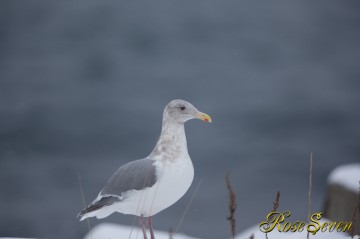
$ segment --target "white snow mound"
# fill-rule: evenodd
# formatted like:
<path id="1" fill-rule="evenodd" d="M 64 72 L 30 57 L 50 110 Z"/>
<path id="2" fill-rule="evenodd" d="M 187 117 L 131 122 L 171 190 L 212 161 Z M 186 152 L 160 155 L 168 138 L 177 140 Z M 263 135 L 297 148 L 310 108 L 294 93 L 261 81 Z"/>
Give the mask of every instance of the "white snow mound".
<path id="1" fill-rule="evenodd" d="M 360 164 L 358 163 L 352 163 L 354 164 L 349 164 L 340 166 L 334 169 L 330 174 L 328 178 L 328 184 L 336 184 L 342 186 L 343 186 L 349 190 L 350 190 L 357 193 L 359 191 L 360 171 Z"/>
<path id="2" fill-rule="evenodd" d="M 128 239 L 143 239 L 143 235 L 140 227 L 133 227 L 116 224 L 108 223 L 101 223 L 93 228 L 83 239 L 117 239 L 121 238 Z M 169 239 L 169 233 L 162 231 L 155 231 L 154 232 L 156 239 Z M 199 239 L 182 234 L 174 234 L 172 239 Z M 149 238 L 149 232 L 148 234 L 148 239 Z"/>

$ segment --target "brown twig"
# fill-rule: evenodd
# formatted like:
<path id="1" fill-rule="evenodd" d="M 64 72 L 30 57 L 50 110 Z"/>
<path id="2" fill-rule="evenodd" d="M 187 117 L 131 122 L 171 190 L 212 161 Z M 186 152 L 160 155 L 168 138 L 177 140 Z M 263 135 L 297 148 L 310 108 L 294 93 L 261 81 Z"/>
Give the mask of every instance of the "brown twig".
<path id="1" fill-rule="evenodd" d="M 310 158 L 309 175 L 309 184 L 308 201 L 308 223 L 310 223 L 311 211 L 311 199 L 312 183 L 312 170 L 313 158 L 313 154 L 311 151 Z M 309 239 L 310 234 L 308 230 L 307 235 L 307 239 Z"/>
<path id="2" fill-rule="evenodd" d="M 353 215 L 352 218 L 352 226 L 353 224 L 351 231 L 351 238 L 354 238 L 355 234 L 355 225 L 356 219 L 358 218 L 360 224 L 360 180 L 359 182 L 358 198 L 358 202 L 354 209 Z M 356 216 L 357 212 L 358 213 L 358 217 L 357 218 Z"/>
<path id="3" fill-rule="evenodd" d="M 357 218 L 357 214 L 356 216 L 359 206 L 357 205 L 354 209 L 354 210 L 351 222 L 352 222 L 352 226 L 353 225 L 351 229 L 351 238 L 354 238 L 355 234 L 355 228 L 354 226 Z"/>
<path id="4" fill-rule="evenodd" d="M 170 226 L 168 233 L 169 233 L 169 239 L 173 239 L 173 230 Z"/>
<path id="5" fill-rule="evenodd" d="M 232 237 L 233 239 L 235 238 L 236 230 L 236 223 L 235 212 L 237 207 L 236 196 L 236 195 L 231 185 L 229 177 L 229 172 L 227 172 L 225 177 L 226 183 L 227 188 L 229 193 L 229 202 L 228 206 L 230 214 L 227 218 L 230 222 Z"/>
<path id="6" fill-rule="evenodd" d="M 275 199 L 273 203 L 273 207 L 272 212 L 274 212 L 278 209 L 279 205 L 280 195 L 280 191 L 278 191 L 276 195 Z M 266 231 L 265 236 L 265 238 L 268 239 L 268 236 Z"/>
<path id="7" fill-rule="evenodd" d="M 277 210 L 279 206 L 280 195 L 280 191 L 278 191 L 274 202 L 273 203 L 273 211 L 272 209 L 273 212 L 277 211 Z"/>
<path id="8" fill-rule="evenodd" d="M 359 184 L 358 199 L 358 205 L 357 206 L 358 210 L 358 214 L 359 226 L 359 231 L 360 229 L 360 181 L 359 179 Z"/>

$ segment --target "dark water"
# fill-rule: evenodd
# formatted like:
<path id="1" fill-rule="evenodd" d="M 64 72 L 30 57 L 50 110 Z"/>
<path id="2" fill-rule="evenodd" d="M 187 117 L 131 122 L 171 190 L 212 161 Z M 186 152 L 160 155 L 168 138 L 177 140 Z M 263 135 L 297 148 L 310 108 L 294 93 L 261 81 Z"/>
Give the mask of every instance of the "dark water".
<path id="1" fill-rule="evenodd" d="M 360 113 L 360 1 L 343 1 L 216 1 L 202 0 L 176 1 L 172 0 L 152 1 L 21 1 L 0 1 L 0 235 L 49 238 L 81 238 L 87 231 L 87 223 L 77 221 L 76 215 L 83 207 L 79 185 L 79 174 L 82 180 L 86 201 L 91 201 L 117 167 L 126 162 L 146 156 L 151 150 L 159 134 L 162 110 L 167 102 L 176 98 L 188 99 L 200 110 L 210 114 L 214 118 L 211 125 L 196 121 L 187 123 L 189 151 L 195 165 L 196 177 L 190 192 L 175 205 L 154 218 L 155 228 L 165 230 L 176 227 L 198 182 L 203 182 L 179 231 L 203 238 L 226 238 L 230 235 L 227 220 L 227 193 L 224 182 L 224 174 L 229 170 L 239 203 L 236 216 L 239 231 L 260 221 L 271 208 L 276 192 L 281 191 L 280 210 L 292 210 L 294 220 L 306 218 L 309 152 L 314 152 L 313 199 L 313 211 L 321 211 L 326 189 L 326 177 L 333 168 L 340 164 L 359 161 Z M 132 225 L 133 217 L 116 214 L 104 220 L 92 220 L 92 224 L 109 221 Z"/>

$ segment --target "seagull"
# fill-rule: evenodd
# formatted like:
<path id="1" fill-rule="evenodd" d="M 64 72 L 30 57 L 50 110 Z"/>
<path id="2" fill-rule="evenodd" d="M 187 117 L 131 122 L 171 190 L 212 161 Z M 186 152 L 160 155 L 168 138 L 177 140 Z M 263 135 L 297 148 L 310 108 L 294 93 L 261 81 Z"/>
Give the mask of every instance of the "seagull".
<path id="1" fill-rule="evenodd" d="M 144 239 L 147 239 L 146 230 L 146 223 L 149 228 L 151 239 L 155 239 L 152 224 L 152 216 L 167 208 L 179 200 L 186 192 L 189 188 L 193 180 L 194 174 L 194 170 L 192 162 L 188 152 L 184 124 L 188 120 L 196 118 L 206 122 L 211 122 L 211 117 L 207 114 L 199 112 L 190 102 L 178 99 L 172 101 L 167 104 L 163 112 L 162 127 L 160 136 L 155 147 L 147 157 L 130 162 L 120 167 L 112 176 L 93 202 L 87 207 L 79 213 L 78 217 L 80 221 L 90 217 L 95 217 L 99 219 L 104 218 L 115 212 L 138 216 Z"/>

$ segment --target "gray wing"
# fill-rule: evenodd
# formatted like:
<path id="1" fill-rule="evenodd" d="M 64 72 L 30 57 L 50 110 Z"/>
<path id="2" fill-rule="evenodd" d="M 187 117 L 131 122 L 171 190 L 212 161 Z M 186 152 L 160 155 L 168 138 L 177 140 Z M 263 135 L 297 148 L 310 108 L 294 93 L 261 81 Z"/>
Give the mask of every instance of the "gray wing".
<path id="1" fill-rule="evenodd" d="M 126 192 L 130 190 L 140 190 L 149 187 L 153 186 L 156 182 L 156 169 L 154 165 L 155 160 L 146 158 L 134 161 L 133 161 L 119 168 L 112 176 L 100 193 L 101 196 L 112 195 L 121 197 Z"/>
<path id="2" fill-rule="evenodd" d="M 132 190 L 140 190 L 149 187 L 153 186 L 157 180 L 156 173 L 156 169 L 154 165 L 155 160 L 145 158 L 128 163 L 118 169 L 112 176 L 108 182 L 105 186 L 101 191 L 98 198 L 91 204 L 81 212 L 79 213 L 78 218 L 82 221 L 85 214 L 89 213 L 110 205 L 116 202 L 123 200 L 123 197 L 126 197 L 125 192 Z"/>

